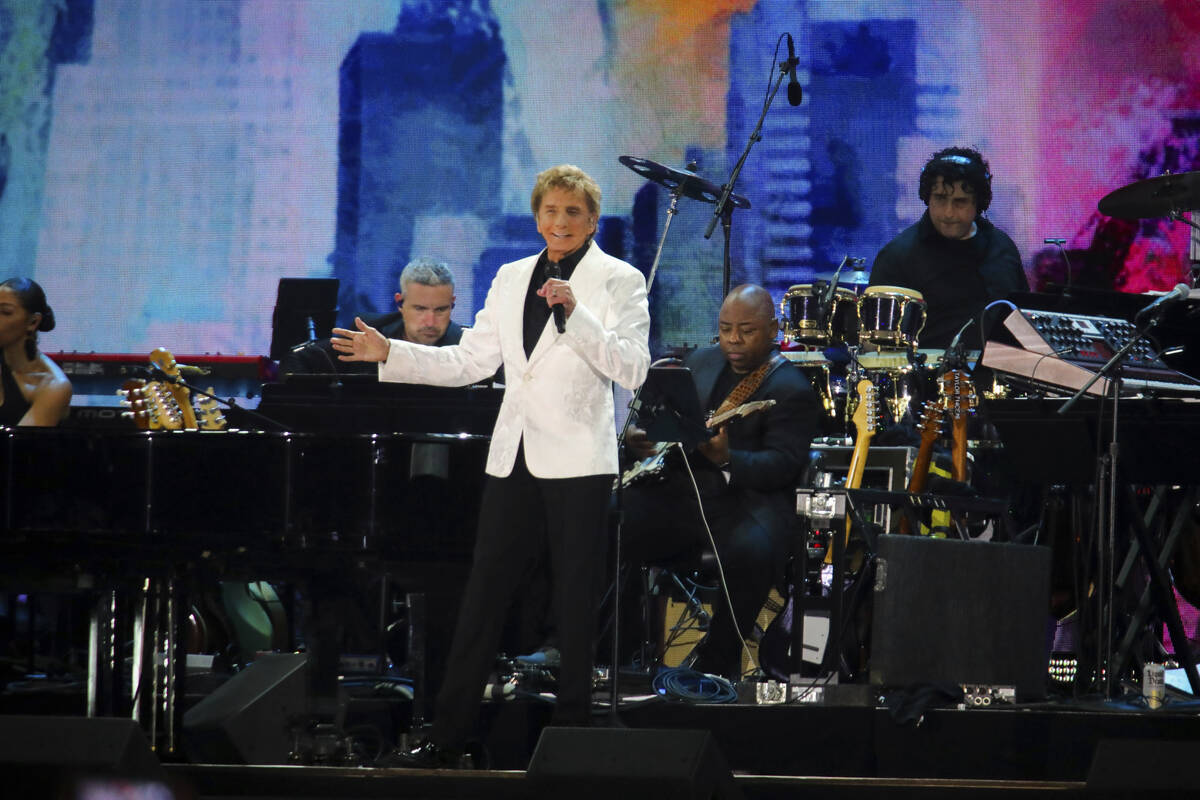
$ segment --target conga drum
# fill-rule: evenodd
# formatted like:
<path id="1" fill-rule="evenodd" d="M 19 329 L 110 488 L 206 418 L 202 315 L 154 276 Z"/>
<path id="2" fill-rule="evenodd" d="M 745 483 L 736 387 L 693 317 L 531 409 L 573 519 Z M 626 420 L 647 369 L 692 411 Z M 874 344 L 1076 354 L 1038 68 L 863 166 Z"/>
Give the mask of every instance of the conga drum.
<path id="1" fill-rule="evenodd" d="M 925 324 L 925 304 L 921 292 L 897 286 L 869 286 L 858 300 L 859 345 L 874 345 L 882 349 L 916 348 L 919 334 Z"/>
<path id="2" fill-rule="evenodd" d="M 781 315 L 784 320 L 785 341 L 820 347 L 825 347 L 852 341 L 857 323 L 857 296 L 851 288 L 839 287 L 835 290 L 831 312 L 825 320 L 821 319 L 821 299 L 813 284 L 797 284 L 789 288 L 780 304 Z"/>

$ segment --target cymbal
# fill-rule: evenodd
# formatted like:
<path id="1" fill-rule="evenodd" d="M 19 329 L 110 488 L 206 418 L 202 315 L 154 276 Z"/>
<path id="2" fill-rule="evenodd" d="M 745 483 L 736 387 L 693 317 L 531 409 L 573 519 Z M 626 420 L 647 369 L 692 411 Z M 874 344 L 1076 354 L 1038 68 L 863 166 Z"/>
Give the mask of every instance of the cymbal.
<path id="1" fill-rule="evenodd" d="M 666 166 L 648 159 L 625 155 L 618 158 L 620 162 L 645 178 L 681 195 L 707 203 L 716 204 L 721 197 L 722 187 L 707 180 L 696 173 Z M 750 200 L 737 194 L 730 194 L 729 203 L 738 208 L 750 208 Z"/>
<path id="2" fill-rule="evenodd" d="M 1200 208 L 1200 172 L 1187 172 L 1176 174 L 1165 174 L 1161 176 L 1140 180 L 1111 192 L 1099 201 L 1098 210 L 1108 216 L 1127 219 L 1166 217 L 1175 212 L 1187 211 Z"/>

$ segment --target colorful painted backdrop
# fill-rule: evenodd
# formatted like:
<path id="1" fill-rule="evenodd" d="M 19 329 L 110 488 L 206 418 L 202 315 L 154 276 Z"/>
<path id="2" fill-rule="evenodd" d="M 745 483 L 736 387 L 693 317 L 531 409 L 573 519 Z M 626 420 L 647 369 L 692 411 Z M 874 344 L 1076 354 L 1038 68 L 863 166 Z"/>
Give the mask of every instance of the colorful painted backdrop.
<path id="1" fill-rule="evenodd" d="M 845 255 L 867 259 L 923 210 L 915 191 L 918 168 L 932 151 L 951 143 L 983 150 L 996 177 L 992 219 L 1014 237 L 1033 280 L 1055 279 L 1061 264 L 1042 239 L 1066 237 L 1079 280 L 1129 291 L 1168 288 L 1187 275 L 1189 229 L 1163 220 L 1123 223 L 1098 216 L 1096 202 L 1107 193 L 1142 177 L 1200 168 L 1200 5 L 1183 0 L 343 0 L 0 0 L 0 275 L 30 274 L 45 286 L 61 325 L 42 342 L 50 350 L 267 353 L 279 277 L 338 277 L 342 315 L 387 308 L 399 269 L 414 254 L 449 260 L 459 277 L 457 319 L 469 323 L 497 266 L 540 246 L 528 209 L 528 190 L 537 171 L 557 162 L 574 162 L 597 177 L 604 190 L 602 246 L 648 270 L 666 225 L 667 194 L 617 162 L 629 154 L 696 171 L 718 185 L 726 181 L 763 109 L 788 32 L 795 38 L 805 99 L 793 108 L 780 90 L 735 187 L 753 206 L 733 214 L 730 240 L 734 281 L 762 281 L 778 299 L 790 285 L 830 272 Z M 652 297 L 656 348 L 708 340 L 721 293 L 722 233 L 703 237 L 714 207 L 684 198 L 668 232 Z"/>

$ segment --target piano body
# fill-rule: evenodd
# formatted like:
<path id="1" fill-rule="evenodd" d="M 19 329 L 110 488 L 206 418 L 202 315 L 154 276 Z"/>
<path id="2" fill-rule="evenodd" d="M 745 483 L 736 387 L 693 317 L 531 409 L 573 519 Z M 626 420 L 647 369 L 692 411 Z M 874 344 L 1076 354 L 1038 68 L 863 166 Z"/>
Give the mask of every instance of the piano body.
<path id="1" fill-rule="evenodd" d="M 90 634 L 87 714 L 134 713 L 163 753 L 175 751 L 186 655 L 181 633 L 191 593 L 206 581 L 271 580 L 307 588 L 330 576 L 347 583 L 384 580 L 397 592 L 455 594 L 469 568 L 489 440 L 502 390 L 491 387 L 445 390 L 348 380 L 335 391 L 316 390 L 312 381 L 265 390 L 258 414 L 278 414 L 282 424 L 247 430 L 255 418 L 231 415 L 228 431 L 140 430 L 108 413 L 97 426 L 78 416 L 57 429 L 0 429 L 0 566 L 0 578 L 8 591 L 83 591 L 95 602 Z M 133 663 L 122 660 L 129 640 L 135 645 Z M 105 408 L 96 397 L 83 397 L 84 407 Z"/>

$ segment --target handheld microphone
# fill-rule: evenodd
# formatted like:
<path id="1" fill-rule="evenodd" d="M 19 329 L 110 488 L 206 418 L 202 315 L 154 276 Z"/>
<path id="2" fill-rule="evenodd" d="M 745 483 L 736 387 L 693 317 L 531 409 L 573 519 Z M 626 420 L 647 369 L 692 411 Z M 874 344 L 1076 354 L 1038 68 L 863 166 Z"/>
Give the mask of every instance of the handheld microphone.
<path id="1" fill-rule="evenodd" d="M 560 334 L 565 332 L 565 310 L 562 303 L 551 305 L 551 307 L 556 328 Z M 545 273 L 547 278 L 559 279 L 561 276 L 559 265 L 555 262 L 551 261 L 547 261 L 545 268 Z"/>
<path id="2" fill-rule="evenodd" d="M 796 107 L 802 103 L 802 88 L 797 78 L 796 69 L 798 61 L 795 55 L 793 38 L 790 33 L 785 34 L 787 43 L 788 53 L 787 69 L 789 77 L 789 81 L 787 89 L 787 95 L 789 104 Z"/>
<path id="3" fill-rule="evenodd" d="M 1177 303 L 1188 299 L 1191 290 L 1185 283 L 1179 283 L 1169 292 L 1161 296 L 1148 305 L 1137 312 L 1134 318 L 1135 324 L 1149 317 L 1159 315 L 1167 308 Z"/>

